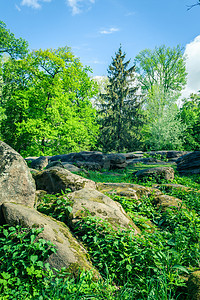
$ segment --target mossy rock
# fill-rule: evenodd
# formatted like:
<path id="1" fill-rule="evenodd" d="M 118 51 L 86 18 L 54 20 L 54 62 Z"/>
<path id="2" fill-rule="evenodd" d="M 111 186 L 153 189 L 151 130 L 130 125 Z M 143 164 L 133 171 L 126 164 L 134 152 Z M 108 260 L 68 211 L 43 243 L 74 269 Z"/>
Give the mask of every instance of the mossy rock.
<path id="1" fill-rule="evenodd" d="M 78 175 L 74 174 L 67 170 L 63 168 L 57 167 L 53 167 L 33 175 L 34 179 L 35 179 L 36 185 L 37 190 L 43 190 L 48 191 L 46 192 L 50 194 L 53 193 L 60 193 L 61 191 L 65 191 L 66 189 L 70 189 L 73 191 L 79 190 L 85 187 L 92 188 L 96 188 L 96 185 L 94 181 L 84 178 Z"/>
<path id="2" fill-rule="evenodd" d="M 124 229 L 133 229 L 135 234 L 141 233 L 140 231 L 127 214 L 119 203 L 113 200 L 107 196 L 100 192 L 95 189 L 84 188 L 78 191 L 68 194 L 68 197 L 73 203 L 72 211 L 70 215 L 71 217 L 71 225 L 72 227 L 81 219 L 89 215 L 95 216 L 104 220 L 108 221 L 113 227 L 117 229 L 120 227 Z"/>
<path id="3" fill-rule="evenodd" d="M 154 188 L 147 187 L 135 184 L 123 183 L 97 183 L 97 190 L 102 192 L 103 193 L 112 194 L 122 196 L 133 199 L 137 200 L 143 197 L 143 196 L 158 195 L 162 194 L 158 189 Z"/>
<path id="4" fill-rule="evenodd" d="M 157 202 L 157 206 L 162 208 L 162 210 L 165 210 L 167 208 L 178 208 L 182 207 L 182 200 L 179 199 L 175 197 L 167 195 L 160 195 L 156 197 L 153 199 Z"/>
<path id="5" fill-rule="evenodd" d="M 190 276 L 187 283 L 188 293 L 187 300 L 200 300 L 200 271 L 194 271 Z"/>
<path id="6" fill-rule="evenodd" d="M 35 227 L 39 228 L 43 228 L 42 234 L 41 232 L 39 236 L 45 240 L 50 241 L 54 244 L 56 249 L 56 253 L 51 254 L 47 261 L 51 267 L 59 270 L 64 267 L 67 271 L 73 270 L 72 276 L 78 275 L 78 271 L 86 270 L 93 272 L 94 279 L 100 278 L 98 271 L 93 267 L 89 257 L 89 255 L 82 245 L 74 238 L 69 229 L 64 223 L 60 222 L 33 209 L 24 206 L 11 203 L 4 203 L 2 206 L 3 213 L 6 223 L 12 226 L 20 224 L 24 227 L 30 228 Z"/>

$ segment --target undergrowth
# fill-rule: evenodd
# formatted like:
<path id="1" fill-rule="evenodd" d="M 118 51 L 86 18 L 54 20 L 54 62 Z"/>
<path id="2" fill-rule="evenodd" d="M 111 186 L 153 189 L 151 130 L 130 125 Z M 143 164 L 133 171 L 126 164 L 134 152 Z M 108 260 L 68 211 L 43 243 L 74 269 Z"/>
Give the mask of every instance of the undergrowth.
<path id="1" fill-rule="evenodd" d="M 187 298 L 186 281 L 191 272 L 200 269 L 200 248 L 199 244 L 200 236 L 200 181 L 198 176 L 181 177 L 176 174 L 172 184 L 187 186 L 188 190 L 178 187 L 169 188 L 168 182 L 162 180 L 160 188 L 164 193 L 182 199 L 182 207 L 163 210 L 156 205 L 153 195 L 149 197 L 143 197 L 140 201 L 116 195 L 109 196 L 120 203 L 129 216 L 141 231 L 141 235 L 134 235 L 133 231 L 113 228 L 110 223 L 89 215 L 76 224 L 73 234 L 84 244 L 90 255 L 93 264 L 99 271 L 103 279 L 93 282 L 91 272 L 81 272 L 77 278 L 70 278 L 64 269 L 60 271 L 51 269 L 46 262 L 47 257 L 55 251 L 53 245 L 38 237 L 41 229 L 26 229 L 18 227 L 0 227 L 0 299 L 51 299 L 55 300 L 66 299 L 109 299 L 126 300 L 130 299 L 145 300 L 183 300 Z M 73 204 L 68 198 L 66 192 L 59 195 L 44 195 L 38 206 L 38 210 L 68 224 L 68 220 Z M 114 174 L 107 172 L 102 173 L 89 171 L 87 177 L 97 182 L 124 182 L 152 186 L 156 184 L 153 178 L 145 182 L 139 181 L 133 177 L 130 170 L 118 171 Z"/>

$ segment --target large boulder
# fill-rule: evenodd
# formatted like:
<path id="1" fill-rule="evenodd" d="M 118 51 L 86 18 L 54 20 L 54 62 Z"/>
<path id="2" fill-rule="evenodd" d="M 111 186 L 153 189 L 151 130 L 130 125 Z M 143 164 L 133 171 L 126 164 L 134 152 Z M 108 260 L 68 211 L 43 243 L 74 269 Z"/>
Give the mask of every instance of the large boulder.
<path id="1" fill-rule="evenodd" d="M 142 151 L 137 151 L 133 152 L 125 153 L 120 153 L 125 156 L 126 160 L 133 159 L 142 158 L 144 154 Z"/>
<path id="2" fill-rule="evenodd" d="M 154 200 L 156 200 L 157 206 L 161 208 L 163 210 L 167 209 L 168 208 L 181 208 L 182 206 L 182 200 L 181 200 L 178 198 L 172 196 L 161 194 L 159 195 L 155 197 L 154 196 Z"/>
<path id="3" fill-rule="evenodd" d="M 148 155 L 153 157 L 155 156 L 159 156 L 163 159 L 165 158 L 171 160 L 175 160 L 184 155 L 188 153 L 188 151 L 183 151 L 167 150 L 163 150 L 159 151 L 151 151 L 147 152 Z"/>
<path id="4" fill-rule="evenodd" d="M 24 159 L 13 149 L 9 146 L 3 142 L 0 142 L 0 205 L 5 202 L 13 202 L 23 204 L 27 206 L 34 207 L 35 193 L 36 189 L 35 187 L 35 183 L 30 172 L 28 167 Z"/>
<path id="5" fill-rule="evenodd" d="M 91 263 L 88 258 L 89 257 L 86 251 L 78 242 L 72 235 L 70 231 L 67 226 L 63 223 L 56 220 L 48 216 L 44 215 L 40 213 L 34 209 L 23 206 L 18 204 L 10 203 L 3 203 L 2 208 L 3 214 L 7 224 L 14 226 L 19 224 L 26 228 L 30 228 L 34 227 L 43 228 L 43 232 L 39 235 L 46 240 L 50 241 L 54 244 L 56 249 L 56 253 L 51 254 L 47 261 L 51 267 L 59 270 L 64 267 L 69 271 L 72 275 L 77 276 L 79 272 L 79 269 L 83 270 L 93 270 L 96 277 L 100 277 L 98 273 L 93 267 Z"/>
<path id="6" fill-rule="evenodd" d="M 53 156 L 50 159 L 50 161 L 54 161 L 59 160 L 63 163 L 64 162 L 76 164 L 78 167 L 82 167 L 87 168 L 92 170 L 109 169 L 110 167 L 110 161 L 107 156 L 107 155 L 102 154 L 101 152 L 93 151 L 82 151 L 84 152 L 66 154 Z"/>
<path id="7" fill-rule="evenodd" d="M 152 177 L 159 181 L 162 179 L 169 180 L 169 181 L 174 179 L 174 169 L 171 167 L 158 167 L 154 168 L 151 168 L 140 170 L 132 174 L 134 175 L 140 179 L 142 179 Z"/>
<path id="8" fill-rule="evenodd" d="M 81 172 L 81 169 L 74 165 L 70 163 L 63 162 L 62 165 L 63 163 L 64 168 L 71 172 L 77 173 Z"/>
<path id="9" fill-rule="evenodd" d="M 97 162 L 81 161 L 77 161 L 76 164 L 77 167 L 80 168 L 87 169 L 85 170 L 100 171 L 102 169 L 102 165 Z"/>
<path id="10" fill-rule="evenodd" d="M 200 151 L 196 151 L 185 155 L 181 157 L 177 160 L 177 169 L 180 174 L 200 174 Z"/>
<path id="11" fill-rule="evenodd" d="M 166 162 L 159 160 L 153 157 L 147 157 L 145 158 L 141 158 L 129 159 L 127 162 L 128 165 L 131 166 L 129 165 L 134 165 L 140 163 L 149 165 L 147 164 L 166 164 Z"/>
<path id="12" fill-rule="evenodd" d="M 68 198 L 73 201 L 71 216 L 71 226 L 73 226 L 81 219 L 89 214 L 98 217 L 107 221 L 112 224 L 114 228 L 120 227 L 125 229 L 128 228 L 133 228 L 135 234 L 139 233 L 140 231 L 135 225 L 132 221 L 127 215 L 122 207 L 118 202 L 114 201 L 110 198 L 97 190 L 85 188 L 78 191 L 68 194 Z"/>
<path id="13" fill-rule="evenodd" d="M 96 184 L 92 181 L 84 178 L 75 174 L 73 174 L 69 171 L 63 168 L 57 167 L 53 167 L 46 170 L 44 170 L 36 174 L 33 174 L 34 180 L 35 178 L 36 186 L 37 190 L 44 190 L 51 194 L 52 193 L 59 193 L 62 191 L 64 191 L 69 188 L 71 191 L 75 191 L 81 189 L 85 187 L 90 188 L 96 188 Z"/>
<path id="14" fill-rule="evenodd" d="M 163 194 L 157 189 L 139 185 L 135 184 L 125 183 L 97 183 L 97 188 L 100 192 L 109 194 L 114 195 L 124 196 L 125 197 L 137 200 L 142 198 L 144 196 L 149 197 L 147 196 L 154 195 L 158 195 Z"/>
<path id="15" fill-rule="evenodd" d="M 123 183 L 98 183 L 97 185 L 97 189 L 103 193 L 114 195 L 122 196 L 127 198 L 132 199 L 138 200 L 138 203 L 142 201 L 142 196 L 149 197 L 151 196 L 152 199 L 158 207 L 160 207 L 164 210 L 167 208 L 181 207 L 182 203 L 183 202 L 179 199 L 171 196 L 165 195 L 157 188 L 156 189 L 157 186 L 151 188 L 135 184 Z"/>
<path id="16" fill-rule="evenodd" d="M 34 160 L 32 160 L 30 167 L 33 169 L 40 170 L 44 169 L 48 164 L 48 158 L 44 156 L 40 156 L 40 157 Z"/>
<path id="17" fill-rule="evenodd" d="M 156 184 L 152 186 L 155 188 L 163 190 L 161 191 L 165 190 L 163 191 L 167 192 L 171 191 L 170 192 L 174 190 L 178 191 L 189 192 L 193 191 L 195 190 L 189 187 L 184 186 L 180 184 L 175 184 L 169 183 L 167 184 Z"/>
<path id="18" fill-rule="evenodd" d="M 113 153 L 109 154 L 108 153 L 107 157 L 110 161 L 110 169 L 122 169 L 126 167 L 127 165 L 126 159 L 125 155 L 121 154 Z"/>

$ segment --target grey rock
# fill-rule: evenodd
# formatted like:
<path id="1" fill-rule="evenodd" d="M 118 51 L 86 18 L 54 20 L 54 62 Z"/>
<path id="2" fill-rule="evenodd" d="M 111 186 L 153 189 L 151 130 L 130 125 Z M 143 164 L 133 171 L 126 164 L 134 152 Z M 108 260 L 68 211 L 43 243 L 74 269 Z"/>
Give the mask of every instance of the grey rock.
<path id="1" fill-rule="evenodd" d="M 181 174 L 200 174 L 200 151 L 196 151 L 185 155 L 181 157 L 177 160 L 177 171 Z"/>
<path id="2" fill-rule="evenodd" d="M 141 179 L 151 177 L 153 177 L 159 181 L 160 179 L 173 180 L 174 178 L 174 169 L 170 167 L 158 167 L 154 168 L 151 168 L 140 170 L 132 174 L 134 175 Z"/>
<path id="3" fill-rule="evenodd" d="M 81 165 L 85 168 L 89 167 L 87 168 L 91 169 L 92 164 L 96 169 L 109 169 L 110 167 L 110 160 L 106 157 L 108 156 L 101 153 L 102 152 L 92 151 L 83 151 L 83 152 L 60 155 L 52 156 L 50 159 L 50 161 L 54 161 L 59 160 L 63 163 L 64 162 Z"/>
<path id="4" fill-rule="evenodd" d="M 68 198 L 73 201 L 73 206 L 71 214 L 71 227 L 75 224 L 83 217 L 88 215 L 88 211 L 92 216 L 95 216 L 105 220 L 112 224 L 116 228 L 120 227 L 125 229 L 128 228 L 133 228 L 135 234 L 138 234 L 140 231 L 126 214 L 124 210 L 120 204 L 107 196 L 100 192 L 95 189 L 88 188 L 84 188 L 80 190 L 69 194 L 68 193 Z"/>
<path id="5" fill-rule="evenodd" d="M 13 202 L 23 204 L 27 206 L 34 207 L 35 193 L 36 189 L 34 181 L 25 160 L 21 157 L 22 156 L 9 146 L 3 142 L 0 142 L 0 205 L 5 202 Z"/>
<path id="6" fill-rule="evenodd" d="M 33 169 L 41 170 L 47 166 L 48 164 L 48 158 L 44 156 L 40 156 L 40 157 L 32 161 L 30 167 Z"/>
<path id="7" fill-rule="evenodd" d="M 125 153 L 120 153 L 126 157 L 126 160 L 140 158 L 142 158 L 144 154 L 142 151 L 137 151 L 133 152 Z"/>
<path id="8" fill-rule="evenodd" d="M 126 157 L 122 154 L 112 153 L 111 154 L 107 154 L 107 156 L 110 161 L 110 169 L 112 169 L 125 168 L 127 165 L 126 161 Z"/>
<path id="9" fill-rule="evenodd" d="M 64 168 L 71 172 L 77 173 L 81 171 L 81 169 L 76 166 L 72 164 L 63 162 L 62 165 L 63 163 Z"/>
<path id="10" fill-rule="evenodd" d="M 39 237 L 51 242 L 55 245 L 56 253 L 51 254 L 47 261 L 51 267 L 59 270 L 64 267 L 64 268 L 68 269 L 70 273 L 76 277 L 79 272 L 79 268 L 82 270 L 93 270 L 96 277 L 100 277 L 98 272 L 94 268 L 89 260 L 87 259 L 88 255 L 86 251 L 78 242 L 72 235 L 69 229 L 65 224 L 54 219 L 39 212 L 34 209 L 28 208 L 24 206 L 12 203 L 4 203 L 2 206 L 3 214 L 6 221 L 11 226 L 19 224 L 26 228 L 30 228 L 34 227 L 43 228 L 43 232 L 41 233 Z"/>
<path id="11" fill-rule="evenodd" d="M 62 191 L 64 191 L 69 188 L 73 191 L 75 191 L 81 189 L 85 187 L 92 188 L 96 188 L 96 184 L 92 181 L 72 173 L 69 171 L 63 168 L 57 167 L 53 167 L 33 175 L 34 179 L 35 179 L 36 185 L 37 190 L 44 190 L 51 194 L 52 193 L 59 193 Z"/>
<path id="12" fill-rule="evenodd" d="M 59 161 L 53 161 L 47 164 L 49 165 L 46 166 L 46 170 L 47 169 L 54 167 L 57 167 L 64 168 L 64 165 Z"/>

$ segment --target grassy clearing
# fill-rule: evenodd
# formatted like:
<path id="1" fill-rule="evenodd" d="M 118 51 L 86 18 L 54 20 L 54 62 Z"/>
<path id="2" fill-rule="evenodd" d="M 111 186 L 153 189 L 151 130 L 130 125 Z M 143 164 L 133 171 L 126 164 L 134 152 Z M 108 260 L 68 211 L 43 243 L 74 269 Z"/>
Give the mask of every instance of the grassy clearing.
<path id="1" fill-rule="evenodd" d="M 0 236 L 0 299 L 29 299 L 56 299 L 111 299 L 163 300 L 184 300 L 187 296 L 186 282 L 190 273 L 200 268 L 200 221 L 199 217 L 200 211 L 200 183 L 199 176 L 181 177 L 176 174 L 172 183 L 184 185 L 190 188 L 190 190 L 168 189 L 164 186 L 160 187 L 165 193 L 182 199 L 184 205 L 180 208 L 162 210 L 156 206 L 152 197 L 143 197 L 139 203 L 135 200 L 113 195 L 112 198 L 120 203 L 135 223 L 141 230 L 141 236 L 134 236 L 131 230 L 114 230 L 110 224 L 97 218 L 89 216 L 82 220 L 77 226 L 74 232 L 76 236 L 86 247 L 94 264 L 101 274 L 103 279 L 93 283 L 91 273 L 81 273 L 78 279 L 72 279 L 63 271 L 53 273 L 44 262 L 46 258 L 55 249 L 44 240 L 36 242 L 37 231 L 33 230 L 29 232 L 25 229 L 1 227 Z M 67 194 L 60 195 L 46 195 L 37 209 L 67 223 L 67 219 L 71 209 Z M 152 186 L 156 183 L 153 179 L 147 182 L 140 182 L 132 176 L 132 172 L 136 169 L 147 168 L 145 164 L 122 171 L 117 171 L 113 174 L 108 172 L 95 172 L 89 171 L 87 177 L 97 182 L 126 182 Z M 163 184 L 168 183 L 163 180 Z"/>

